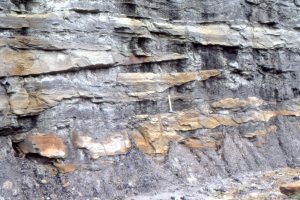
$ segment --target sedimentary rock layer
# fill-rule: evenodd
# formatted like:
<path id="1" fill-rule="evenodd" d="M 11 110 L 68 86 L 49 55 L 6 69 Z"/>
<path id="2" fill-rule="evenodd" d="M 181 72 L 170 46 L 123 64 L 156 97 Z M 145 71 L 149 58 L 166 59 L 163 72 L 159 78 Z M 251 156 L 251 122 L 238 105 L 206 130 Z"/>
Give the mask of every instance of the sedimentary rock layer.
<path id="1" fill-rule="evenodd" d="M 27 1 L 8 0 L 0 2 L 0 145 L 0 199 L 122 199 L 154 193 L 162 194 L 172 188 L 183 190 L 192 186 L 197 188 L 197 194 L 187 199 L 206 199 L 214 194 L 202 185 L 213 188 L 211 180 L 225 185 L 238 174 L 297 167 L 300 163 L 299 131 L 300 100 L 300 67 L 300 2 L 292 0 L 281 1 L 243 0 L 195 0 L 177 1 L 157 0 L 153 1 L 101 0 L 97 1 L 69 0 Z M 216 191 L 227 190 L 222 187 Z"/>

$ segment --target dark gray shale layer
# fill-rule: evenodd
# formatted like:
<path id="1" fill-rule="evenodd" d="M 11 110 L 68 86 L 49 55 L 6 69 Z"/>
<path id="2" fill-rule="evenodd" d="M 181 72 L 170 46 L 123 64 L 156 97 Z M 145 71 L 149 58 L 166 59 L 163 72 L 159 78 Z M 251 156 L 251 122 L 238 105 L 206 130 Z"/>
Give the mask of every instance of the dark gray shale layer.
<path id="1" fill-rule="evenodd" d="M 0 1 L 0 199 L 123 199 L 127 197 L 161 191 L 169 187 L 201 186 L 202 182 L 214 177 L 225 178 L 241 173 L 270 170 L 285 167 L 296 167 L 300 165 L 300 120 L 300 0 L 157 0 L 4 0 Z M 17 144 L 27 136 L 52 133 L 62 139 L 67 149 L 67 157 L 63 159 L 46 158 L 38 154 L 21 152 Z M 73 167 L 68 174 L 57 163 Z M 170 113 L 169 96 L 174 112 Z"/>

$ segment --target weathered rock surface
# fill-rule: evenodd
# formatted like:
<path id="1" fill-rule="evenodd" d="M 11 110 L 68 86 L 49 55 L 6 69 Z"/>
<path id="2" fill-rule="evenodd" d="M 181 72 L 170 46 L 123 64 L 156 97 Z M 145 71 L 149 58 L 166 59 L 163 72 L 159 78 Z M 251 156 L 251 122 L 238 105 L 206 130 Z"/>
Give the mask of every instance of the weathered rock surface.
<path id="1" fill-rule="evenodd" d="M 286 168 L 295 168 L 300 166 L 300 137 L 299 133 L 300 101 L 300 2 L 296 0 L 275 1 L 271 0 L 171 0 L 141 1 L 114 0 L 108 1 L 58 0 L 8 0 L 0 2 L 0 185 L 0 199 L 135 199 L 184 198 L 186 192 L 191 194 L 186 199 L 210 199 L 221 198 L 246 199 L 245 194 L 250 194 L 248 199 L 265 198 L 256 193 L 272 191 L 272 198 L 286 198 L 279 192 L 279 185 L 290 181 L 273 174 L 279 182 L 273 185 L 273 179 L 265 179 L 258 175 L 253 181 L 251 175 Z M 216 183 L 229 186 L 219 188 Z M 235 177 L 242 177 L 240 184 Z M 221 192 L 230 188 L 231 193 Z"/>
<path id="2" fill-rule="evenodd" d="M 34 154 L 38 154 L 45 157 L 50 158 L 65 158 L 67 155 L 67 149 L 62 139 L 53 134 L 37 134 L 35 135 L 30 135 L 25 138 L 21 141 L 17 143 L 17 148 L 24 154 L 32 153 Z"/>
<path id="3" fill-rule="evenodd" d="M 90 137 L 86 136 L 74 135 L 73 137 L 73 141 L 74 145 L 78 148 L 83 148 L 88 150 L 91 155 L 91 159 L 96 159 L 103 156 L 113 156 L 120 155 L 128 153 L 128 152 L 131 147 L 131 143 L 129 139 L 128 138 L 127 134 L 116 134 L 111 137 L 110 138 L 100 142 L 92 141 L 94 140 Z"/>

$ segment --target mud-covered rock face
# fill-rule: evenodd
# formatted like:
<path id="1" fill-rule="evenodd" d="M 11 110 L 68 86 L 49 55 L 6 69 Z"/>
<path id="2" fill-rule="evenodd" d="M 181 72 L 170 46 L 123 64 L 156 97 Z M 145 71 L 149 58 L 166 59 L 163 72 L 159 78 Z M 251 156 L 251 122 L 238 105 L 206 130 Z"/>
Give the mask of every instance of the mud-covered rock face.
<path id="1" fill-rule="evenodd" d="M 122 199 L 126 197 L 166 191 L 170 188 L 185 188 L 191 185 L 201 188 L 204 183 L 221 178 L 225 184 L 227 179 L 238 174 L 278 169 L 284 167 L 298 167 L 300 163 L 300 121 L 300 72 L 300 0 L 276 1 L 268 0 L 186 0 L 126 1 L 42 0 L 14 1 L 0 1 L 0 199 Z M 207 198 L 213 194 L 198 190 L 191 199 Z"/>

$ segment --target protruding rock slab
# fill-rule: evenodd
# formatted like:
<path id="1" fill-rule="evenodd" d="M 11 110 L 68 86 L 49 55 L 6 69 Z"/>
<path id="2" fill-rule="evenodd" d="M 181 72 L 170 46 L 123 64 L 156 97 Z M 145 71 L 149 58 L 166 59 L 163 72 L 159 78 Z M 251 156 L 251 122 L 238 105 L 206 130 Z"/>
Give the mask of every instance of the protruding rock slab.
<path id="1" fill-rule="evenodd" d="M 37 90 L 32 92 L 28 92 L 25 88 L 19 88 L 19 89 L 15 91 L 15 93 L 10 96 L 9 102 L 11 106 L 11 109 L 12 113 L 19 115 L 32 115 L 36 113 L 38 113 L 48 108 L 50 108 L 56 105 L 61 101 L 64 99 L 66 99 L 74 97 L 78 97 L 80 96 L 80 92 L 75 90 L 54 90 L 56 89 L 48 90 Z"/>
<path id="2" fill-rule="evenodd" d="M 202 71 L 187 72 L 175 73 L 122 73 L 118 74 L 117 81 L 118 83 L 131 87 L 128 93 L 128 96 L 137 97 L 142 99 L 150 95 L 155 93 L 159 93 L 163 92 L 169 88 L 174 86 L 178 86 L 192 81 L 204 81 L 210 78 L 215 77 L 221 74 L 221 70 L 204 70 Z"/>
<path id="3" fill-rule="evenodd" d="M 295 194 L 300 193 L 300 181 L 296 181 L 296 182 L 285 184 L 280 186 L 280 189 L 281 193 L 285 194 L 286 195 L 291 195 Z"/>
<path id="4" fill-rule="evenodd" d="M 28 135 L 22 142 L 18 143 L 18 147 L 21 152 L 25 154 L 31 153 L 35 153 L 48 158 L 66 158 L 67 154 L 67 148 L 62 139 L 60 138 L 56 135 L 52 133 L 48 134 L 42 134 Z"/>
<path id="5" fill-rule="evenodd" d="M 258 107 L 260 106 L 265 102 L 261 99 L 256 98 L 258 97 L 249 97 L 246 99 L 232 98 L 228 98 L 222 99 L 218 101 L 212 103 L 211 106 L 214 108 L 231 109 L 241 108 L 248 107 Z"/>
<path id="6" fill-rule="evenodd" d="M 118 82 L 119 82 L 126 85 L 132 85 L 147 84 L 152 83 L 159 84 L 157 83 L 164 84 L 179 85 L 192 81 L 200 80 L 201 81 L 206 80 L 212 77 L 218 76 L 221 72 L 218 70 L 202 70 L 204 71 L 197 72 L 193 72 L 173 73 L 167 73 L 163 74 L 163 73 L 158 74 L 154 73 L 122 73 L 118 75 Z"/>
<path id="7" fill-rule="evenodd" d="M 139 57 L 132 55 L 128 57 L 123 60 L 118 60 L 118 63 L 121 65 L 133 65 L 147 63 L 154 63 L 170 61 L 181 60 L 187 59 L 187 56 L 182 54 L 174 53 L 168 53 L 170 54 L 164 53 L 163 52 L 159 55 L 155 55 L 145 56 Z"/>
<path id="8" fill-rule="evenodd" d="M 92 159 L 97 159 L 101 157 L 108 156 L 113 156 L 125 154 L 128 152 L 131 147 L 131 143 L 129 139 L 127 134 L 123 133 L 125 134 L 116 134 L 102 141 L 97 141 L 92 138 L 93 137 L 78 135 L 79 134 L 74 134 L 73 138 L 73 142 L 76 147 L 79 148 L 87 149 Z"/>
<path id="9" fill-rule="evenodd" d="M 79 68 L 83 68 L 97 66 L 106 66 L 115 64 L 113 59 L 112 54 L 106 51 L 100 51 L 96 52 L 94 51 L 76 50 L 67 53 L 59 52 L 33 51 L 14 51 L 7 48 L 0 50 L 0 65 L 4 67 L 0 67 L 0 77 L 11 76 L 19 76 L 34 75 L 54 72 L 71 70 L 75 70 Z"/>

